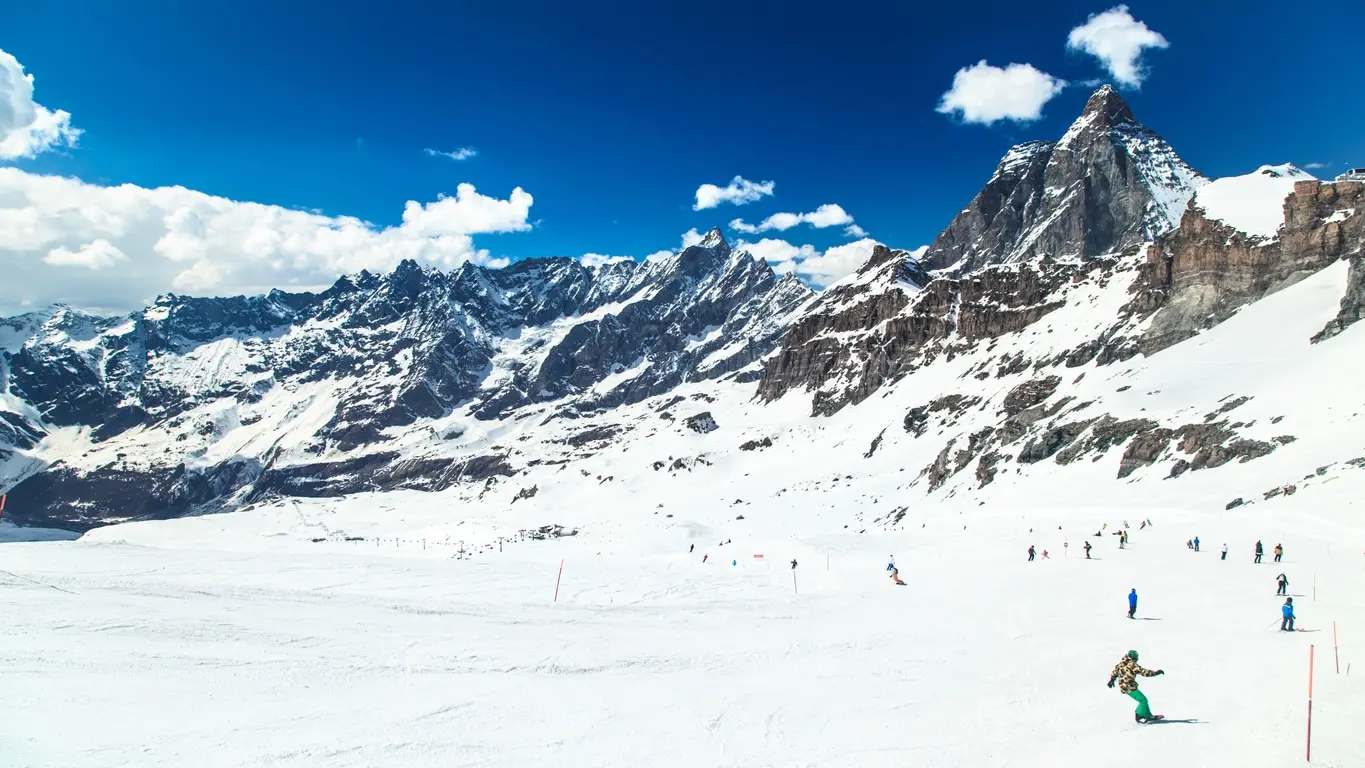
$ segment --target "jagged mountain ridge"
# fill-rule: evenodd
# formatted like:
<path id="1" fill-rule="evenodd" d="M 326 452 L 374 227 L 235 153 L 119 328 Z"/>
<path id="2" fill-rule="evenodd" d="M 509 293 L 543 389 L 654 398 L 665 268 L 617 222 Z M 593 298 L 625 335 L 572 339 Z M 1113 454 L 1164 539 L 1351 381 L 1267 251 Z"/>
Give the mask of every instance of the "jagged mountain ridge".
<path id="1" fill-rule="evenodd" d="M 1196 196 L 1204 182 L 1177 187 L 1170 199 L 1194 197 L 1174 230 L 1151 214 L 1171 215 L 1149 189 L 1139 217 L 1133 192 L 1120 209 L 1134 243 L 1089 254 L 1084 245 L 1006 258 L 968 270 L 928 271 L 930 252 L 877 248 L 862 268 L 817 296 L 730 251 L 715 231 L 699 248 L 643 264 L 608 265 L 590 273 L 568 260 L 528 262 L 506 270 L 440 275 L 413 268 L 403 275 L 349 277 L 323 294 L 262 296 L 180 317 L 192 340 L 162 349 L 164 333 L 141 334 L 147 367 L 167 392 L 133 405 L 155 408 L 101 443 L 61 454 L 59 462 L 16 489 L 21 510 L 76 508 L 39 520 L 75 526 L 241 504 L 276 496 L 332 496 L 390 488 L 446 489 L 468 503 L 500 499 L 499 477 L 530 493 L 572 466 L 583 473 L 604 450 L 633 450 L 695 431 L 713 441 L 742 430 L 740 450 L 770 453 L 780 476 L 783 439 L 812 432 L 804 426 L 756 434 L 754 426 L 810 396 L 805 412 L 864 430 L 853 418 L 884 418 L 874 399 L 907 404 L 867 447 L 900 445 L 912 457 L 933 449 L 906 490 L 939 495 L 989 487 L 1001 472 L 1037 472 L 1118 451 L 1120 479 L 1171 469 L 1171 477 L 1271 455 L 1283 446 L 1261 427 L 1216 418 L 1201 427 L 1177 409 L 1160 420 L 1069 394 L 1087 377 L 1138 376 L 1147 357 L 1203 333 L 1246 306 L 1346 259 L 1350 276 L 1335 319 L 1313 332 L 1324 340 L 1348 330 L 1362 313 L 1360 186 L 1297 179 L 1259 207 L 1284 214 L 1268 226 L 1274 237 L 1237 231 Z M 1113 229 L 1113 208 L 1024 208 L 1018 228 L 1063 237 Z M 1104 142 L 1123 135 L 1150 138 L 1102 88 L 1069 135 L 1109 123 Z M 679 455 L 671 450 L 638 459 L 655 472 L 705 472 L 715 455 Z M 1006 172 L 1046 175 L 1058 150 L 1025 146 L 1007 155 Z M 1129 166 L 1185 168 L 1163 143 L 1150 150 L 1134 140 Z M 718 424 L 706 408 L 754 395 L 741 424 L 721 420 L 719 429 L 693 430 L 686 424 Z M 67 345 L 68 362 L 88 358 L 119 325 Z M 271 354 L 220 354 L 243 334 L 256 336 Z M 459 313 L 428 298 L 460 283 Z M 61 436 L 30 407 L 27 425 L 54 433 L 35 452 Z M 121 370 L 137 358 L 113 349 L 101 353 Z M 301 326 L 281 321 L 301 311 L 311 318 Z M 1074 220 L 1054 230 L 1057 209 Z M 1096 163 L 1129 156 L 1104 150 Z M 177 315 L 158 306 L 153 321 Z"/>
<path id="2" fill-rule="evenodd" d="M 168 444 L 157 451 L 144 444 L 117 454 L 140 458 L 95 468 L 76 468 L 71 456 L 14 489 L 18 506 L 50 508 L 78 498 L 90 507 L 46 519 L 76 527 L 108 518 L 174 515 L 255 482 L 272 466 L 284 463 L 334 463 L 342 457 L 384 453 L 366 464 L 373 473 L 398 460 L 385 446 L 418 424 L 466 409 L 478 419 L 497 420 L 529 405 L 553 404 L 551 415 L 576 416 L 665 393 L 685 381 L 758 375 L 754 362 L 771 349 L 793 312 L 813 295 L 794 277 L 779 278 L 763 261 L 731 248 L 715 229 L 699 244 L 645 263 L 618 262 L 590 268 L 572 259 L 534 259 L 493 271 L 469 263 L 448 274 L 404 261 L 391 275 L 348 275 L 323 292 L 214 299 L 168 296 L 126 318 L 94 318 L 66 308 L 9 322 L 9 343 L 4 355 L 7 413 L 1 437 L 13 449 L 33 447 L 35 436 L 54 428 L 86 428 L 91 442 Z M 295 424 L 291 450 L 269 442 L 239 446 L 215 460 L 212 455 L 228 434 L 268 416 L 253 410 L 282 391 L 313 391 L 326 402 L 307 426 Z M 192 416 L 208 407 L 221 411 L 209 419 Z"/>
<path id="3" fill-rule="evenodd" d="M 1035 141 L 1016 146 L 1006 154 L 980 193 L 932 243 L 922 261 L 926 268 L 960 276 L 991 265 L 1030 261 L 1046 255 L 1056 258 L 1087 258 L 1116 253 L 1152 239 L 1176 227 L 1191 195 L 1208 180 L 1185 163 L 1164 140 L 1138 121 L 1116 89 L 1104 85 L 1091 96 L 1080 116 L 1057 142 Z"/>

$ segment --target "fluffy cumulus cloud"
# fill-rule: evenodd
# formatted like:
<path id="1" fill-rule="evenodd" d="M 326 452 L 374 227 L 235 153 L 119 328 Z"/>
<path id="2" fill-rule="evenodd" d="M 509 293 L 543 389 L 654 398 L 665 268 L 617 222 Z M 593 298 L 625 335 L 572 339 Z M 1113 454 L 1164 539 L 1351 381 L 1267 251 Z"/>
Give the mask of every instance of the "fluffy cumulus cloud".
<path id="1" fill-rule="evenodd" d="M 731 229 L 748 234 L 757 234 L 770 231 L 784 231 L 804 223 L 817 228 L 825 228 L 834 226 L 853 225 L 854 219 L 837 204 L 826 204 L 820 206 L 814 211 L 807 213 L 775 213 L 756 225 L 749 224 L 740 219 L 732 220 L 729 225 Z"/>
<path id="2" fill-rule="evenodd" d="M 735 247 L 765 260 L 778 274 L 795 274 L 816 287 L 823 288 L 854 272 L 868 260 L 878 242 L 870 238 L 866 238 L 830 248 L 823 252 L 808 244 L 798 246 L 782 239 L 765 238 L 756 242 L 739 241 Z"/>
<path id="3" fill-rule="evenodd" d="M 470 159 L 478 155 L 478 151 L 474 148 L 470 147 L 464 147 L 449 151 L 443 151 L 427 148 L 423 150 L 425 154 L 435 157 L 445 157 L 457 161 L 462 161 Z"/>
<path id="4" fill-rule="evenodd" d="M 338 217 L 216 197 L 180 187 L 148 189 L 131 185 L 101 186 L 67 178 L 30 174 L 14 168 L 0 168 L 0 261 L 9 272 L 0 285 L 0 312 L 60 301 L 92 309 L 125 311 L 167 291 L 214 295 L 263 292 L 272 288 L 303 290 L 326 287 L 340 275 L 362 270 L 389 271 L 405 258 L 446 269 L 471 261 L 491 266 L 506 264 L 473 244 L 474 235 L 528 230 L 532 195 L 517 187 L 504 199 L 482 195 L 470 184 L 459 185 L 455 195 L 425 203 L 407 202 L 399 225 L 381 228 L 352 217 Z"/>
<path id="5" fill-rule="evenodd" d="M 0 49 L 0 161 L 31 157 L 51 148 L 74 145 L 80 133 L 70 124 L 71 115 L 63 110 L 50 110 L 34 102 L 34 82 L 14 56 Z"/>
<path id="6" fill-rule="evenodd" d="M 743 205 L 774 194 L 775 181 L 752 182 L 737 175 L 724 188 L 710 183 L 703 184 L 696 190 L 693 210 L 701 210 L 713 208 L 725 203 Z"/>
<path id="7" fill-rule="evenodd" d="M 974 65 L 960 69 L 954 77 L 951 88 L 942 95 L 937 111 L 944 114 L 955 115 L 964 122 L 990 125 L 1003 120 L 1026 122 L 1040 119 L 1045 104 L 1064 89 L 1067 83 L 1027 64 L 1012 63 L 1003 68 L 992 66 L 983 60 Z"/>
<path id="8" fill-rule="evenodd" d="M 1120 5 L 1102 13 L 1091 15 L 1085 23 L 1071 30 L 1067 43 L 1068 50 L 1083 52 L 1096 57 L 1119 84 L 1135 88 L 1139 87 L 1147 74 L 1140 58 L 1146 49 L 1165 49 L 1170 45 L 1162 35 L 1148 28 L 1146 24 L 1133 18 L 1126 5 Z"/>
<path id="9" fill-rule="evenodd" d="M 586 267 L 591 268 L 597 268 L 608 264 L 632 260 L 630 256 L 615 256 L 592 253 L 586 253 L 580 258 L 580 262 Z"/>

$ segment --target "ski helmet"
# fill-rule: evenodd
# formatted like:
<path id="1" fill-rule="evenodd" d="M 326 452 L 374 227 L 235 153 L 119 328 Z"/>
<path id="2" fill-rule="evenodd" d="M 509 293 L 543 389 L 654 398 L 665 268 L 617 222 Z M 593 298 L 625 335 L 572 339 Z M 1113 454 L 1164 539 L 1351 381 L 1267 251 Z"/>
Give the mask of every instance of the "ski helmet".
<path id="1" fill-rule="evenodd" d="M 1138 651 L 1134 650 L 1130 650 L 1126 653 L 1127 657 L 1135 661 L 1137 661 L 1139 657 Z"/>

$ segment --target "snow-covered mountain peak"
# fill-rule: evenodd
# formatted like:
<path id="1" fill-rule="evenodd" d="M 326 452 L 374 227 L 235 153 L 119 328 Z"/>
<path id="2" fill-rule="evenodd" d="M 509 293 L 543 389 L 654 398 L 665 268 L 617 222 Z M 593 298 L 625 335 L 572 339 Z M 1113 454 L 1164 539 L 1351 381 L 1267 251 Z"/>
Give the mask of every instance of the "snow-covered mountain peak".
<path id="1" fill-rule="evenodd" d="M 714 249 L 724 246 L 728 251 L 729 245 L 721 230 L 717 227 L 713 227 L 702 239 L 698 246 L 708 249 Z"/>

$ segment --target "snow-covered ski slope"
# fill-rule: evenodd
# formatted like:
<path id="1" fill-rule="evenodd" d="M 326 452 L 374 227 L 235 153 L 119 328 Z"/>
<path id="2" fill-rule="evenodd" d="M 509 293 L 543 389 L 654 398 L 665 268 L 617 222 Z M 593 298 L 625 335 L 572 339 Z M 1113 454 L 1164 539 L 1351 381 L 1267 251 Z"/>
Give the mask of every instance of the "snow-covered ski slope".
<path id="1" fill-rule="evenodd" d="M 997 508 L 966 516 L 932 509 L 907 533 L 790 535 L 779 508 L 740 522 L 723 510 L 701 509 L 608 545 L 588 531 L 569 539 L 507 543 L 503 550 L 455 560 L 409 542 L 352 542 L 346 550 L 278 536 L 235 552 L 181 547 L 178 532 L 197 521 L 138 524 L 141 546 L 90 540 L 60 544 L 4 544 L 0 594 L 8 629 L 0 637 L 5 709 L 0 728 L 5 765 L 29 768 L 101 766 L 1003 766 L 1287 766 L 1302 761 L 1309 643 L 1317 644 L 1314 765 L 1365 765 L 1365 571 L 1356 522 L 1306 505 L 1289 513 L 1201 514 L 1178 509 L 1120 510 L 1097 498 L 1095 507 L 1027 511 Z M 1104 685 L 1111 668 L 1130 647 L 1166 676 L 1141 681 L 1157 713 L 1201 722 L 1142 727 L 1132 722 L 1132 701 Z M 1280 634 L 1274 576 L 1287 572 L 1304 633 Z M 1131 549 L 1119 551 L 1114 536 L 1093 537 L 1095 560 L 1084 561 L 1080 543 L 1102 525 L 1112 529 L 1130 523 Z M 1250 548 L 1256 539 L 1287 547 L 1286 563 L 1252 565 Z M 1332 671 L 1332 620 L 1342 632 L 1342 675 Z M 908 586 L 892 587 L 883 568 L 892 554 Z M 1125 619 L 1127 590 L 1139 590 L 1139 621 Z M 1356 537 L 1316 535 L 1347 523 Z M 565 566 L 557 604 L 552 599 L 561 558 Z M 1027 563 L 1028 544 L 1051 557 Z M 1201 554 L 1183 546 L 1195 534 L 1204 542 Z M 1225 540 L 1233 550 L 1225 563 L 1216 552 Z"/>
<path id="2" fill-rule="evenodd" d="M 610 421 L 644 421 L 593 455 L 475 488 L 270 502 L 229 514 L 101 528 L 74 542 L 0 543 L 0 606 L 8 626 L 0 638 L 0 764 L 29 768 L 105 766 L 1284 766 L 1302 762 L 1309 645 L 1317 645 L 1314 765 L 1365 766 L 1365 535 L 1363 438 L 1365 331 L 1359 325 L 1312 346 L 1346 286 L 1343 263 L 1253 304 L 1214 329 L 1155 355 L 1109 366 L 1068 369 L 1065 393 L 1117 417 L 1199 422 L 1234 396 L 1252 398 L 1231 411 L 1251 438 L 1296 437 L 1265 456 L 1168 478 L 1169 458 L 1116 481 L 1119 448 L 1069 464 L 1007 465 L 982 489 L 962 473 L 931 494 L 916 479 L 949 437 L 987 423 L 1000 396 L 1031 375 L 978 382 L 967 373 L 992 354 L 1065 349 L 1122 301 L 1126 280 L 1079 286 L 1066 307 L 986 351 L 942 361 L 827 419 L 811 419 L 803 393 L 763 406 L 742 385 L 687 386 L 670 422 L 648 401 L 570 423 L 574 432 Z M 1103 683 L 1128 648 L 1167 675 L 1141 681 L 1157 713 L 1199 723 L 1133 724 L 1131 701 Z M 986 402 L 914 439 L 900 426 L 907 409 L 952 392 L 978 393 Z M 520 441 L 539 421 L 464 425 L 462 450 L 496 442 L 547 452 L 550 442 Z M 1279 633 L 1275 574 L 1287 573 L 1303 633 Z M 554 523 L 579 530 L 575 537 L 526 541 L 516 532 Z M 695 411 L 710 410 L 720 429 L 700 435 L 679 425 Z M 1138 589 L 1140 622 L 1125 619 L 1127 591 Z M 1121 552 L 1110 534 L 1128 521 L 1132 548 Z M 907 587 L 891 586 L 884 567 L 893 554 Z M 1332 658 L 1332 621 L 1341 635 L 1340 676 Z M 767 437 L 773 445 L 739 451 L 739 443 Z M 1286 563 L 1270 563 L 1277 542 L 1287 549 Z M 1080 548 L 1088 538 L 1098 549 L 1087 563 Z M 1028 564 L 1029 544 L 1050 558 Z M 1250 563 L 1259 538 L 1267 562 Z"/>

